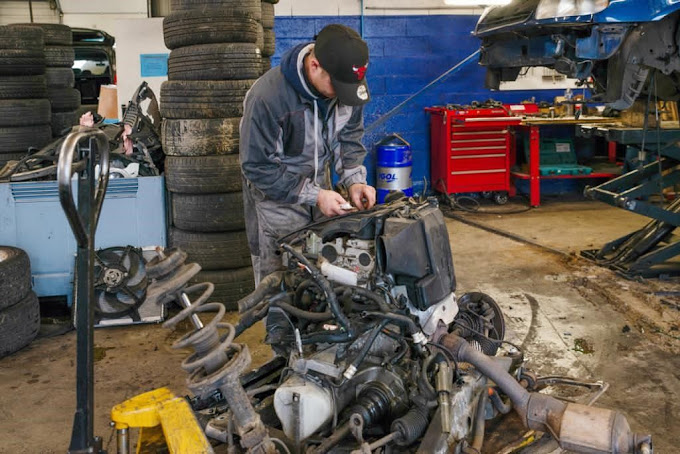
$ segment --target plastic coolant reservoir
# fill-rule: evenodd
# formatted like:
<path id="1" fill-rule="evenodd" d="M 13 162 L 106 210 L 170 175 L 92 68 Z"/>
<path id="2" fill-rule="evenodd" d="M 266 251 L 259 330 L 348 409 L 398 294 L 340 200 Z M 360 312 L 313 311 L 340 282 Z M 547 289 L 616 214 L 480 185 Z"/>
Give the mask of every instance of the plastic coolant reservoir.
<path id="1" fill-rule="evenodd" d="M 330 392 L 314 382 L 298 375 L 294 375 L 284 382 L 276 391 L 274 395 L 274 406 L 276 414 L 282 424 L 283 430 L 287 437 L 294 440 L 297 433 L 301 441 L 309 437 L 332 418 L 333 412 L 333 402 Z M 295 422 L 294 397 L 297 393 L 299 397 L 299 427 Z"/>

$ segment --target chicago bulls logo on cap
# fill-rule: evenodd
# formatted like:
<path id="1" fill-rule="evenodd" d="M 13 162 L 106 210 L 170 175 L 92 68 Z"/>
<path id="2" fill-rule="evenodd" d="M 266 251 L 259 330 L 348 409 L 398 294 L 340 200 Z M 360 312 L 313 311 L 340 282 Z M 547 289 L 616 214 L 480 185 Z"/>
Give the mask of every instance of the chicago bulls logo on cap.
<path id="1" fill-rule="evenodd" d="M 367 69 L 368 63 L 364 65 L 359 67 L 352 65 L 352 70 L 355 74 L 357 76 L 357 80 L 362 81 L 365 76 L 366 71 Z"/>

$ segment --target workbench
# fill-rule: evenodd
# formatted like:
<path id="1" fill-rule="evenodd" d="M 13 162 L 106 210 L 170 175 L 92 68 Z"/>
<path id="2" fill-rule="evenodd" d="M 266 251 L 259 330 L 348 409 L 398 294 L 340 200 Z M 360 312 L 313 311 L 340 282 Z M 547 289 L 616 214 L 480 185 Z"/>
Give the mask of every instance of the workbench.
<path id="1" fill-rule="evenodd" d="M 597 172 L 588 174 L 570 175 L 540 175 L 540 128 L 544 126 L 572 126 L 588 124 L 599 124 L 612 123 L 612 118 L 596 116 L 582 116 L 577 119 L 572 117 L 546 118 L 526 118 L 514 129 L 527 131 L 529 135 L 529 174 L 516 171 L 511 171 L 511 178 L 529 180 L 530 206 L 535 207 L 540 206 L 540 181 L 546 179 L 605 178 L 611 178 L 618 175 L 613 173 Z M 608 154 L 610 161 L 615 162 L 616 142 L 610 142 L 608 146 Z M 511 143 L 511 162 L 516 162 L 516 144 L 514 139 Z M 514 184 L 511 190 L 515 191 Z"/>

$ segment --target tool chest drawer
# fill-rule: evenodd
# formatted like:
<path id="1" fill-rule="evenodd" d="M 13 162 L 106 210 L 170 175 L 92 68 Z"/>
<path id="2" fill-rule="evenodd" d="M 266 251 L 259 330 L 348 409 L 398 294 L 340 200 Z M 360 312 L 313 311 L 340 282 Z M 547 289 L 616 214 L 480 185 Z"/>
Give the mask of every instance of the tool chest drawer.
<path id="1" fill-rule="evenodd" d="M 431 150 L 431 173 L 434 190 L 450 194 L 467 192 L 510 191 L 510 127 L 519 123 L 521 119 L 513 115 L 507 109 L 499 107 L 485 108 L 463 108 L 456 107 L 435 107 L 426 109 L 430 114 Z"/>

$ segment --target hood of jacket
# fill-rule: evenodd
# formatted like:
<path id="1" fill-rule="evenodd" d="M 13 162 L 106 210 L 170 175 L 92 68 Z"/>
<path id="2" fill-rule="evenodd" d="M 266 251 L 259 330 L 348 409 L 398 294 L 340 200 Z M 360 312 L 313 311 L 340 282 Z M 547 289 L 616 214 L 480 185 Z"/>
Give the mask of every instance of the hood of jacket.
<path id="1" fill-rule="evenodd" d="M 283 74 L 285 78 L 301 96 L 311 101 L 319 99 L 320 95 L 309 82 L 305 76 L 303 61 L 304 57 L 313 47 L 313 43 L 306 43 L 297 45 L 286 52 L 282 57 L 280 65 Z"/>

